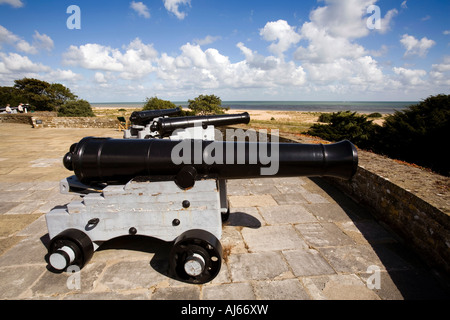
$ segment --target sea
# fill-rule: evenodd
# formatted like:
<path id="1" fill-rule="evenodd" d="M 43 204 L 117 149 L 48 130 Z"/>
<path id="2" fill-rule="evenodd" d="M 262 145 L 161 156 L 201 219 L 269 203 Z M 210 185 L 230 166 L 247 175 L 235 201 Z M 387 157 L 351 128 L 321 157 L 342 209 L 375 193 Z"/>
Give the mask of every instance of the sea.
<path id="1" fill-rule="evenodd" d="M 398 111 L 402 111 L 408 108 L 409 106 L 418 104 L 420 101 L 223 101 L 221 106 L 237 110 L 260 110 L 283 111 L 323 112 L 330 112 L 349 111 L 361 113 L 373 113 L 392 114 Z M 119 109 L 124 108 L 131 108 L 135 109 L 142 108 L 146 102 L 122 102 L 120 103 L 91 103 L 92 107 L 101 108 L 115 108 Z M 175 105 L 187 108 L 189 102 L 185 101 L 172 101 Z"/>

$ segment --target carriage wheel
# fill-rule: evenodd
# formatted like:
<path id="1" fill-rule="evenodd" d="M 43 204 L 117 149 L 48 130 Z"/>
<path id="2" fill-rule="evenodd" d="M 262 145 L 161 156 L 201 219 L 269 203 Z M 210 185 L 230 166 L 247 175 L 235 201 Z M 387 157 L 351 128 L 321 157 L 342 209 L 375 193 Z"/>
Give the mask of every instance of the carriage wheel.
<path id="1" fill-rule="evenodd" d="M 222 247 L 219 240 L 215 236 L 208 232 L 203 230 L 191 230 L 184 233 L 176 239 L 175 243 L 170 253 L 170 275 L 178 280 L 189 283 L 196 284 L 203 284 L 211 281 L 216 277 L 220 270 L 222 261 Z"/>

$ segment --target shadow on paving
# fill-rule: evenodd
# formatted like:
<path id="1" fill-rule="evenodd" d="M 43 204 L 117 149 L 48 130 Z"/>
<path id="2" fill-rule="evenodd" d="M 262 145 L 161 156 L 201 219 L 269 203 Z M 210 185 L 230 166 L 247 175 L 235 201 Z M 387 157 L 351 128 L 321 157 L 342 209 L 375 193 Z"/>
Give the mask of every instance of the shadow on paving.
<path id="1" fill-rule="evenodd" d="M 357 204 L 341 191 L 320 178 L 309 178 L 313 182 L 330 196 L 346 213 L 371 247 L 383 265 L 381 268 L 381 281 L 379 289 L 373 289 L 383 300 L 398 299 L 399 293 L 404 300 L 450 299 L 450 284 L 446 276 L 440 274 L 426 265 L 416 253 L 397 235 L 388 229 L 390 227 L 380 225 L 370 213 L 370 208 L 365 210 L 361 205 Z M 359 273 L 361 277 L 366 280 L 375 273 Z"/>

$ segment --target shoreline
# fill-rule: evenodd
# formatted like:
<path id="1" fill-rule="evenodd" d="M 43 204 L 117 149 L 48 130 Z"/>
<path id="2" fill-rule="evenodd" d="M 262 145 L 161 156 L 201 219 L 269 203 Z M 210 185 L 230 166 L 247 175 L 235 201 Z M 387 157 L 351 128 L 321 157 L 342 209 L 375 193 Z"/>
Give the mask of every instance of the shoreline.
<path id="1" fill-rule="evenodd" d="M 343 111 L 350 111 L 365 114 L 377 113 L 386 114 L 394 114 L 395 112 L 405 110 L 410 106 L 419 103 L 413 101 L 409 102 L 405 101 L 394 101 L 390 102 L 386 101 L 332 101 L 268 101 L 222 101 L 222 106 L 229 109 L 235 113 L 241 110 L 259 112 L 263 111 L 270 112 L 300 112 L 329 113 Z M 122 109 L 126 110 L 133 109 L 139 109 L 144 107 L 145 103 L 138 103 L 129 102 L 125 103 L 91 103 L 92 108 L 107 109 Z M 189 104 L 182 102 L 174 102 L 176 106 L 187 109 Z"/>

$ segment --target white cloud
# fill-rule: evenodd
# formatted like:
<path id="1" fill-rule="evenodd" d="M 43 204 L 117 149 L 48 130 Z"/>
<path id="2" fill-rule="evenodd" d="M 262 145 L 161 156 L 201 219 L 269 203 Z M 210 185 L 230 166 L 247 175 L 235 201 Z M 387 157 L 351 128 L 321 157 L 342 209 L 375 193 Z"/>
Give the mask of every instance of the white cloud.
<path id="1" fill-rule="evenodd" d="M 432 65 L 432 69 L 429 73 L 431 79 L 434 85 L 439 86 L 446 86 L 446 87 L 450 86 L 450 56 L 444 56 L 442 63 L 438 64 L 434 64 Z"/>
<path id="2" fill-rule="evenodd" d="M 200 46 L 210 44 L 215 42 L 216 41 L 221 39 L 221 36 L 215 36 L 207 35 L 205 38 L 201 39 L 195 39 L 194 42 Z"/>
<path id="3" fill-rule="evenodd" d="M 165 8 L 170 12 L 174 14 L 178 19 L 182 20 L 186 17 L 186 13 L 184 12 L 180 12 L 179 7 L 181 5 L 190 6 L 190 4 L 191 0 L 163 0 Z"/>
<path id="4" fill-rule="evenodd" d="M 43 73 L 47 73 L 51 71 L 51 68 L 40 63 L 35 63 L 31 61 L 28 57 L 15 53 L 7 53 L 0 52 L 0 85 L 11 86 L 14 80 L 19 79 L 26 77 L 37 78 L 41 77 Z"/>
<path id="5" fill-rule="evenodd" d="M 427 54 L 429 49 L 435 45 L 435 41 L 428 39 L 425 37 L 419 40 L 414 37 L 407 34 L 404 34 L 401 39 L 400 41 L 406 50 L 404 56 L 410 56 L 417 55 L 421 57 L 425 57 Z"/>
<path id="6" fill-rule="evenodd" d="M 407 5 L 407 0 L 403 1 L 401 4 L 401 8 L 405 9 L 408 8 Z"/>
<path id="7" fill-rule="evenodd" d="M 148 7 L 142 2 L 138 2 L 132 1 L 130 5 L 130 7 L 138 13 L 138 15 L 148 19 L 149 17 L 150 19 L 150 13 Z"/>
<path id="8" fill-rule="evenodd" d="M 12 7 L 19 8 L 24 6 L 23 2 L 20 0 L 0 0 L 0 5 L 4 4 L 8 4 L 12 6 Z"/>
<path id="9" fill-rule="evenodd" d="M 321 64 L 305 64 L 304 66 L 308 73 L 308 78 L 318 84 L 329 84 L 336 81 L 341 84 L 364 85 L 375 85 L 380 84 L 383 80 L 383 75 L 380 69 L 378 68 L 377 63 L 371 56 L 365 56 L 353 60 L 340 58 L 332 62 Z"/>
<path id="10" fill-rule="evenodd" d="M 52 39 L 47 35 L 45 34 L 41 34 L 37 31 L 36 30 L 34 36 L 33 34 L 34 41 L 33 43 L 35 47 L 47 50 L 47 51 L 51 51 L 54 47 L 54 43 Z"/>
<path id="11" fill-rule="evenodd" d="M 75 84 L 75 81 L 82 80 L 82 76 L 70 70 L 65 70 L 59 69 L 54 70 L 50 67 L 42 64 L 31 61 L 29 57 L 14 53 L 10 53 L 6 54 L 0 51 L 0 85 L 5 85 L 10 86 L 16 80 L 26 77 L 33 78 L 38 78 L 50 82 L 70 82 Z"/>
<path id="12" fill-rule="evenodd" d="M 35 63 L 31 61 L 28 57 L 15 53 L 11 53 L 7 54 L 0 52 L 0 61 L 4 64 L 2 69 L 4 73 L 17 72 L 21 73 L 24 72 L 29 72 L 33 73 L 40 72 L 48 72 L 51 70 L 50 67 L 45 66 L 39 63 Z"/>
<path id="13" fill-rule="evenodd" d="M 218 50 L 210 48 L 203 51 L 199 45 L 187 43 L 180 48 L 181 52 L 178 56 L 169 56 L 166 52 L 162 54 L 158 64 L 157 75 L 163 82 L 158 86 L 159 90 L 168 92 L 172 91 L 195 90 L 201 91 L 206 90 L 220 90 L 237 89 L 242 90 L 264 88 L 273 89 L 285 87 L 292 88 L 304 85 L 306 81 L 305 73 L 302 67 L 296 66 L 294 62 L 285 62 L 281 59 L 276 57 L 262 57 L 241 43 L 237 45 L 246 58 L 233 64 L 228 57 L 223 55 Z"/>
<path id="14" fill-rule="evenodd" d="M 443 33 L 445 35 L 449 35 L 450 34 L 450 30 L 444 30 Z"/>
<path id="15" fill-rule="evenodd" d="M 450 56 L 446 56 L 443 58 L 443 62 L 439 64 L 433 64 L 432 66 L 433 71 L 446 72 L 450 71 Z"/>
<path id="16" fill-rule="evenodd" d="M 16 49 L 22 52 L 29 54 L 37 54 L 38 52 L 37 48 L 27 42 L 28 41 L 23 40 L 19 40 L 15 45 Z"/>
<path id="17" fill-rule="evenodd" d="M 97 70 L 118 71 L 123 71 L 123 65 L 117 62 L 117 56 L 121 54 L 119 50 L 97 44 L 87 44 L 79 47 L 73 45 L 69 47 L 68 51 L 63 54 L 63 60 L 65 64 L 72 65 L 77 65 L 87 69 Z"/>
<path id="18" fill-rule="evenodd" d="M 377 1 L 371 0 L 349 0 L 345 1 L 337 0 L 324 0 L 326 5 L 311 11 L 310 16 L 310 21 L 332 36 L 337 37 L 343 37 L 351 39 L 366 36 L 370 31 L 367 27 L 366 19 L 364 16 L 368 7 Z"/>
<path id="19" fill-rule="evenodd" d="M 72 45 L 63 55 L 63 62 L 66 64 L 79 66 L 86 69 L 105 71 L 119 72 L 122 79 L 136 79 L 141 78 L 154 71 L 154 67 L 152 63 L 155 62 L 158 55 L 152 44 L 148 45 L 142 43 L 141 39 L 137 38 L 124 48 L 125 52 L 123 52 L 119 49 L 97 44 L 88 44 L 78 47 Z"/>
<path id="20" fill-rule="evenodd" d="M 332 36 L 312 22 L 307 22 L 302 25 L 301 31 L 302 39 L 309 41 L 308 47 L 299 47 L 294 54 L 294 58 L 300 61 L 304 61 L 318 63 L 328 63 L 332 62 L 336 59 L 345 58 L 354 59 L 365 55 L 367 52 L 362 46 L 352 42 L 344 37 Z"/>
<path id="21" fill-rule="evenodd" d="M 280 61 L 280 59 L 273 56 L 265 57 L 255 52 L 248 48 L 241 42 L 237 44 L 237 46 L 245 56 L 245 61 L 251 69 L 270 70 L 275 69 Z"/>
<path id="22" fill-rule="evenodd" d="M 422 78 L 428 74 L 425 70 L 417 69 L 408 69 L 401 67 L 394 67 L 393 69 L 394 73 L 398 75 L 400 80 L 402 84 L 407 86 L 411 86 L 423 85 L 425 82 Z"/>
<path id="23" fill-rule="evenodd" d="M 16 50 L 29 54 L 37 54 L 38 50 L 32 45 L 27 42 L 4 27 L 0 25 L 0 46 L 2 43 L 10 45 L 16 48 Z"/>
<path id="24" fill-rule="evenodd" d="M 378 50 L 371 50 L 370 52 L 372 56 L 376 57 L 380 57 L 386 55 L 389 50 L 387 45 L 381 45 L 381 48 Z"/>
<path id="25" fill-rule="evenodd" d="M 29 54 L 37 54 L 39 49 L 44 49 L 50 51 L 53 49 L 54 45 L 53 41 L 50 37 L 45 34 L 40 34 L 37 30 L 32 38 L 34 39 L 33 44 L 31 44 L 20 37 L 16 35 L 4 27 L 0 25 L 0 44 L 7 44 L 13 46 L 17 50 Z"/>
<path id="26" fill-rule="evenodd" d="M 394 17 L 398 15 L 398 10 L 396 9 L 390 9 L 386 14 L 381 20 L 381 29 L 378 30 L 379 32 L 383 34 L 388 32 L 389 30 L 390 32 L 392 22 Z"/>
<path id="27" fill-rule="evenodd" d="M 0 44 L 2 43 L 6 43 L 12 45 L 19 41 L 21 39 L 16 35 L 11 32 L 4 27 L 0 25 Z"/>
<path id="28" fill-rule="evenodd" d="M 98 83 L 105 83 L 107 82 L 106 78 L 104 74 L 100 72 L 96 72 L 94 76 L 95 81 Z"/>
<path id="29" fill-rule="evenodd" d="M 288 50 L 292 45 L 297 44 L 301 40 L 301 36 L 296 32 L 294 27 L 292 27 L 284 20 L 279 20 L 275 22 L 268 22 L 263 29 L 260 30 L 260 35 L 267 41 L 277 41 L 276 43 L 272 43 L 269 47 L 269 51 L 277 55 L 278 56 L 282 57 L 284 52 Z"/>
<path id="30" fill-rule="evenodd" d="M 367 10 L 370 6 L 375 4 L 378 0 L 348 0 L 344 1 L 340 0 L 323 0 L 326 4 L 310 12 L 310 21 L 315 24 L 318 28 L 322 29 L 332 37 L 342 37 L 351 40 L 367 36 L 371 31 L 367 26 L 367 20 L 370 16 L 367 15 Z M 381 29 L 376 30 L 381 33 L 385 33 L 390 30 L 390 26 L 394 18 L 399 12 L 395 9 L 390 9 L 381 20 Z"/>
<path id="31" fill-rule="evenodd" d="M 80 80 L 84 79 L 83 78 L 82 76 L 76 73 L 71 70 L 62 70 L 58 68 L 58 69 L 50 71 L 49 73 L 45 74 L 44 74 L 42 78 L 46 81 L 51 82 L 60 82 L 58 81 L 67 82 L 72 82 Z"/>

